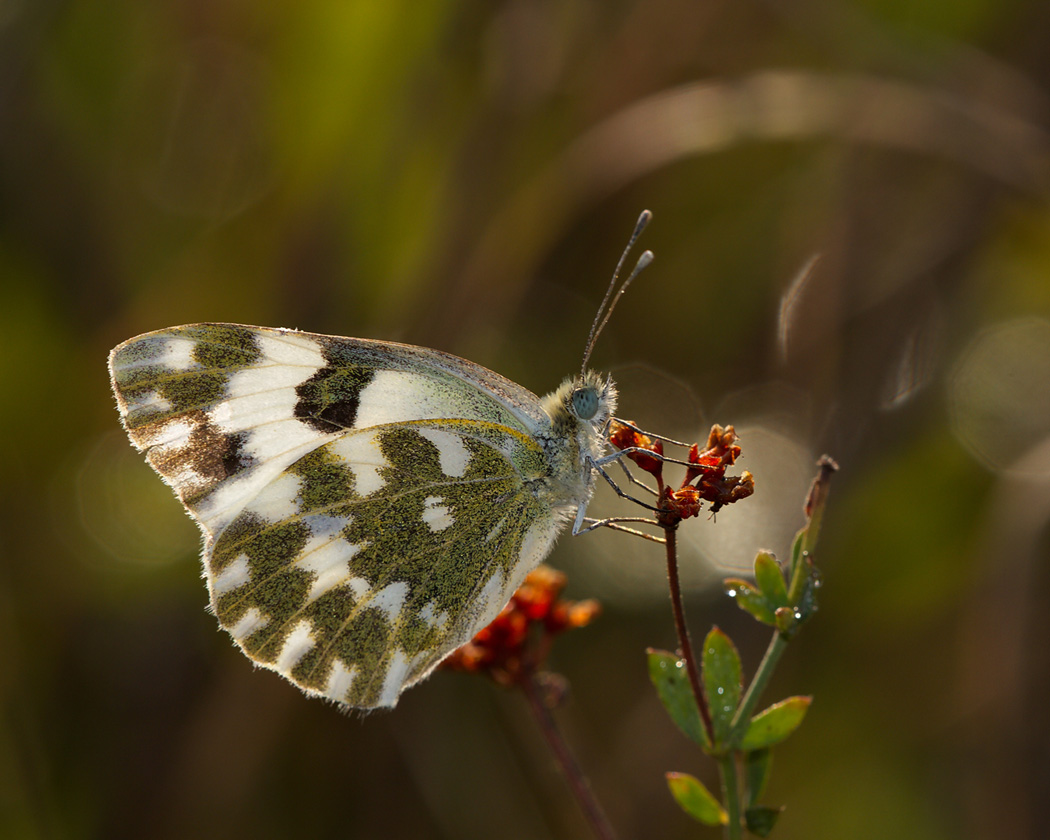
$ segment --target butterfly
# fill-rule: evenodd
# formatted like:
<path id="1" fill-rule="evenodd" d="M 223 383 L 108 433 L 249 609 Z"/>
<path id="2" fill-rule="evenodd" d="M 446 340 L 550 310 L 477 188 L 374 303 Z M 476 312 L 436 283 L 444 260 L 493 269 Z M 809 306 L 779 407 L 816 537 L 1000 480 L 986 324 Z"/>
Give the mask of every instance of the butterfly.
<path id="1" fill-rule="evenodd" d="M 203 564 L 213 612 L 241 649 L 258 664 L 278 672 L 305 691 L 356 708 L 394 707 L 403 690 L 425 678 L 443 658 L 494 619 L 526 575 L 546 557 L 568 521 L 580 532 L 617 400 L 613 381 L 585 368 L 593 343 L 627 284 L 653 256 L 647 250 L 610 302 L 623 260 L 650 216 L 646 210 L 637 225 L 593 325 L 581 371 L 543 398 L 480 365 L 438 350 L 396 343 L 225 323 L 201 323 L 148 332 L 118 345 L 108 357 L 112 386 L 128 438 L 177 495 L 204 533 Z"/>

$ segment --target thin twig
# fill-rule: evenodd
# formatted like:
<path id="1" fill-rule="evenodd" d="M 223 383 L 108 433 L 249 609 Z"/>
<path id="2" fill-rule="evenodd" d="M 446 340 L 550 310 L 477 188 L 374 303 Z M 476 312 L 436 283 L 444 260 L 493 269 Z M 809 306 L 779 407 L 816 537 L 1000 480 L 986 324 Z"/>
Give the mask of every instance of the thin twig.
<path id="1" fill-rule="evenodd" d="M 562 735 L 544 698 L 542 688 L 538 683 L 535 675 L 531 675 L 519 683 L 534 716 L 547 742 L 595 837 L 601 840 L 615 840 L 616 835 L 600 804 L 594 795 L 586 778 Z"/>
<path id="2" fill-rule="evenodd" d="M 675 624 L 682 656 L 685 661 L 688 675 L 704 727 L 710 744 L 715 744 L 713 724 L 705 695 L 702 688 L 696 658 L 693 652 L 691 640 L 686 622 L 678 571 L 676 545 L 676 527 L 668 525 L 664 527 L 666 543 L 667 568 L 671 600 Z"/>
<path id="3" fill-rule="evenodd" d="M 731 722 L 729 739 L 731 743 L 740 741 L 750 724 L 751 715 L 771 677 L 776 666 L 787 645 L 787 640 L 780 632 L 775 632 L 764 656 Z"/>

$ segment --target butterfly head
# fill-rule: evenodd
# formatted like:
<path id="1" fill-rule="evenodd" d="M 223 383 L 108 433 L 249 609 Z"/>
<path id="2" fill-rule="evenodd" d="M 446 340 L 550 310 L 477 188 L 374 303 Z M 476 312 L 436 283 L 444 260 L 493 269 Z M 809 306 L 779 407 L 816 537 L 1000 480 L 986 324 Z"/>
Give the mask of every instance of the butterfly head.
<path id="1" fill-rule="evenodd" d="M 551 418 L 555 435 L 572 436 L 572 429 L 577 428 L 587 437 L 602 436 L 616 407 L 617 393 L 615 385 L 610 377 L 605 377 L 593 371 L 586 371 L 581 375 L 565 380 L 559 388 L 544 399 L 544 407 Z"/>

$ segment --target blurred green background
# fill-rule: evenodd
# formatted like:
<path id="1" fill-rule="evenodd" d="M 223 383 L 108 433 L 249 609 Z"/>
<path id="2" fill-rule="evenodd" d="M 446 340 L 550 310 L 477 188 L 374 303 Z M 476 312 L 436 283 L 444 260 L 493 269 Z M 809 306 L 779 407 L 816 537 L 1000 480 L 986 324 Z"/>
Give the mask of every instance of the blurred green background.
<path id="1" fill-rule="evenodd" d="M 519 698 L 464 675 L 440 674 L 405 695 L 395 712 L 351 717 L 250 666 L 206 613 L 196 528 L 122 435 L 104 371 L 108 349 L 136 333 L 185 322 L 222 320 L 405 341 L 465 355 L 543 394 L 576 368 L 591 318 L 639 210 L 655 211 L 642 245 L 657 254 L 603 334 L 592 363 L 620 381 L 624 415 L 669 434 L 703 440 L 710 422 L 735 423 L 758 490 L 748 502 L 682 529 L 694 636 L 716 623 L 735 639 L 753 670 L 767 637 L 721 595 L 717 583 L 767 546 L 784 558 L 816 456 L 827 451 L 840 462 L 821 547 L 822 610 L 788 653 L 767 699 L 810 692 L 816 699 L 802 730 L 778 750 L 768 801 L 789 806 L 774 836 L 785 838 L 1043 838 L 1050 777 L 1047 622 L 1050 497 L 1050 5 L 1038 0 L 790 2 L 531 0 L 479 3 L 305 1 L 296 3 L 9 0 L 0 3 L 0 421 L 0 836 L 14 838 L 346 837 L 579 838 L 586 829 Z M 671 725 L 646 680 L 644 647 L 675 645 L 660 549 L 607 533 L 562 540 L 551 562 L 570 573 L 570 596 L 602 598 L 602 619 L 563 640 L 551 662 L 574 686 L 560 719 L 622 837 L 709 837 L 671 802 L 662 772 L 684 770 L 715 784 L 714 769 Z M 600 494 L 592 512 L 616 509 Z"/>

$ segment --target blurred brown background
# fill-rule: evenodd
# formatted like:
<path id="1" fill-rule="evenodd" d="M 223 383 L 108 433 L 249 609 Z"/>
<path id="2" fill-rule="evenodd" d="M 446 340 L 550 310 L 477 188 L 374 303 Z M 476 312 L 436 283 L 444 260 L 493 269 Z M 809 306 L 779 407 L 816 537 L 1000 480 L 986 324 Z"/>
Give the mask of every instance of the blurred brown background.
<path id="1" fill-rule="evenodd" d="M 469 357 L 543 394 L 577 367 L 589 322 L 639 210 L 655 211 L 642 245 L 657 253 L 602 337 L 592 363 L 618 376 L 626 415 L 669 434 L 702 439 L 710 422 L 736 423 L 759 492 L 743 505 L 683 529 L 694 635 L 716 623 L 732 635 L 753 670 L 767 637 L 719 593 L 717 580 L 767 546 L 784 557 L 816 455 L 826 450 L 841 462 L 821 546 L 822 610 L 788 653 L 768 696 L 816 695 L 804 727 L 778 751 L 768 801 L 789 806 L 774 836 L 786 838 L 1035 838 L 1043 835 L 1050 778 L 1046 625 L 1050 450 L 1050 6 L 1038 0 L 862 0 L 440 3 L 313 0 L 297 3 L 8 0 L 0 3 L 0 828 L 3 838 L 580 837 L 586 830 L 519 698 L 467 677 L 442 673 L 405 695 L 395 713 L 348 717 L 249 665 L 205 612 L 196 529 L 120 432 L 104 368 L 108 349 L 136 333 L 184 322 L 224 320 L 421 343 Z M 602 598 L 603 618 L 563 641 L 551 663 L 571 680 L 574 695 L 559 716 L 622 837 L 712 837 L 675 808 L 662 772 L 684 770 L 714 782 L 713 767 L 667 721 L 645 677 L 644 647 L 674 645 L 660 549 L 601 533 L 562 541 L 551 561 L 571 574 L 570 596 Z M 615 509 L 602 494 L 591 511 Z"/>

